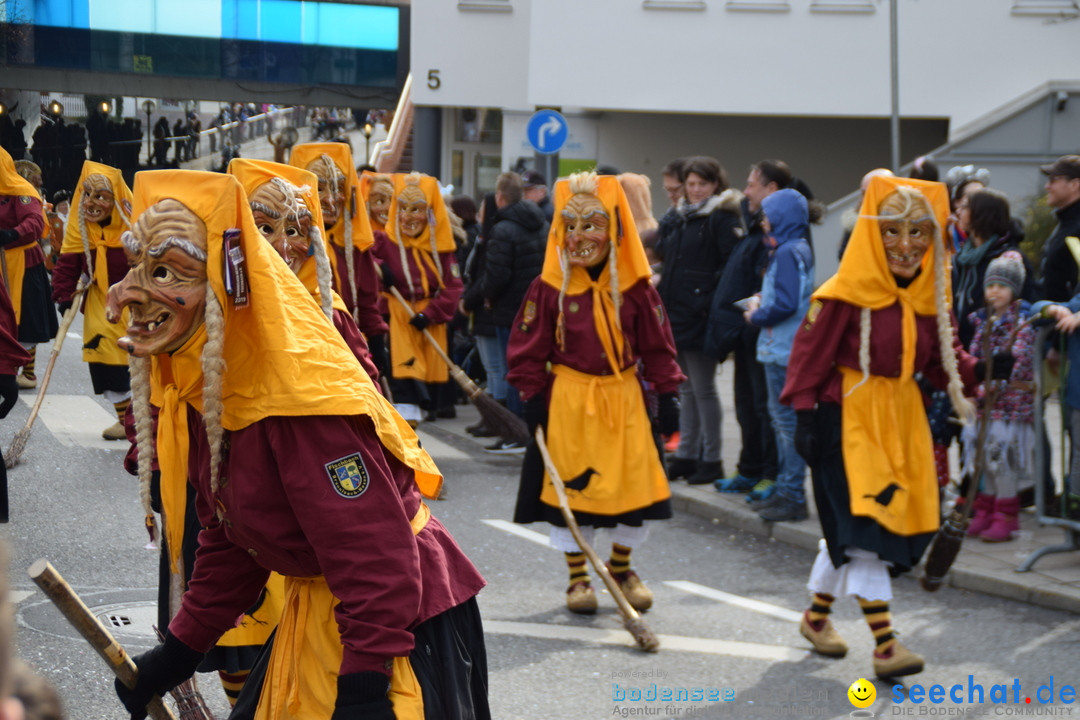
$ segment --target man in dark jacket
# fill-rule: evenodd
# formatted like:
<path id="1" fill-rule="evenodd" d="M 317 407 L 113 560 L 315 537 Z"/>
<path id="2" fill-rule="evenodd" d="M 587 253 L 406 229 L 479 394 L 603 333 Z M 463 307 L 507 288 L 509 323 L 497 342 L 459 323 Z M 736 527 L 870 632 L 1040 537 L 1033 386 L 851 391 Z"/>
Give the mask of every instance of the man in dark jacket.
<path id="1" fill-rule="evenodd" d="M 486 241 L 487 247 L 483 272 L 465 293 L 463 299 L 465 309 L 471 311 L 483 306 L 489 307 L 502 354 L 505 356 L 510 333 L 515 317 L 530 284 L 540 273 L 542 268 L 549 224 L 537 204 L 523 199 L 524 186 L 520 175 L 508 172 L 499 176 L 496 186 L 496 205 L 498 209 L 491 235 Z M 500 440 L 486 450 L 496 453 L 524 452 L 524 445 Z M 516 390 L 510 387 L 507 396 L 507 407 L 520 416 L 523 409 Z"/>
<path id="2" fill-rule="evenodd" d="M 522 178 L 524 190 L 523 197 L 527 200 L 531 201 L 538 205 L 545 217 L 546 221 L 550 224 L 553 218 L 554 208 L 545 177 L 536 170 L 528 170 L 523 173 Z"/>
<path id="3" fill-rule="evenodd" d="M 1057 302 L 1069 301 L 1080 289 L 1078 261 L 1067 241 L 1069 237 L 1080 237 L 1080 155 L 1066 155 L 1049 165 L 1041 166 L 1041 172 L 1048 176 L 1045 186 L 1048 204 L 1057 212 L 1058 224 L 1044 246 L 1042 265 L 1043 282 L 1046 299 Z"/>

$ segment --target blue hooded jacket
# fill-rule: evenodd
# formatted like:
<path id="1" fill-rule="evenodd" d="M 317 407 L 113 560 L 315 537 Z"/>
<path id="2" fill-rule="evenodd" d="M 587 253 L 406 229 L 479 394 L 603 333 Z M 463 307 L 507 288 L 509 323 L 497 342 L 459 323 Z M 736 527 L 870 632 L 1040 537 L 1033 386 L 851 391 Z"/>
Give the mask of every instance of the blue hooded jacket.
<path id="1" fill-rule="evenodd" d="M 806 198 L 795 189 L 782 189 L 762 199 L 762 210 L 771 227 L 769 235 L 776 243 L 763 280 L 760 307 L 750 316 L 751 323 L 762 328 L 757 345 L 757 360 L 787 366 L 795 334 L 808 309 L 813 286 L 813 256 L 806 238 L 808 227 L 808 210 Z"/>

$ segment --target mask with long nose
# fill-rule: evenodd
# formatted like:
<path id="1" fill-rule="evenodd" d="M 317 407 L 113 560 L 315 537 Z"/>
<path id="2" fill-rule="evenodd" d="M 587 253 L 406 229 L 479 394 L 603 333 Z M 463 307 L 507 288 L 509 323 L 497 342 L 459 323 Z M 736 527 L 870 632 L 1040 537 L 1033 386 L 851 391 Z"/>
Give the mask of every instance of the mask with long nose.
<path id="1" fill-rule="evenodd" d="M 585 267 L 596 266 L 607 258 L 610 248 L 609 232 L 611 220 L 600 199 L 595 195 L 588 193 L 577 193 L 569 198 L 560 215 L 565 227 L 565 247 L 570 264 Z"/>
<path id="2" fill-rule="evenodd" d="M 913 279 L 921 267 L 923 258 L 933 241 L 936 228 L 932 209 L 924 196 L 919 192 L 899 189 L 886 197 L 879 206 L 878 220 L 889 269 L 898 278 Z"/>
<path id="3" fill-rule="evenodd" d="M 322 211 L 324 227 L 327 231 L 334 227 L 345 208 L 346 177 L 334 163 L 330 156 L 324 154 L 309 163 L 305 169 L 315 174 L 318 179 L 318 193 Z"/>
<path id="4" fill-rule="evenodd" d="M 283 259 L 294 273 L 298 273 L 310 250 L 310 236 L 312 215 L 295 187 L 281 179 L 276 178 L 257 187 L 248 197 L 256 227 Z"/>
<path id="5" fill-rule="evenodd" d="M 125 335 L 118 342 L 121 348 L 138 357 L 171 353 L 180 349 L 204 323 L 207 288 L 207 230 L 202 220 L 178 200 L 166 199 L 158 202 L 141 214 L 131 231 L 124 234 L 123 245 L 130 267 L 128 274 L 108 291 L 106 318 L 113 323 L 120 322 L 123 309 L 129 308 L 129 324 Z"/>

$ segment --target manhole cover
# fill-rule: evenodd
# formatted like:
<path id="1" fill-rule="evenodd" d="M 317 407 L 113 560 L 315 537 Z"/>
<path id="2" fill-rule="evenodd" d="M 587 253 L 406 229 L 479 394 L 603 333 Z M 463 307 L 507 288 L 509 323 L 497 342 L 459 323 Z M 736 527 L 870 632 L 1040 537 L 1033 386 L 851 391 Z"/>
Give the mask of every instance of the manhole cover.
<path id="1" fill-rule="evenodd" d="M 157 637 L 154 626 L 157 622 L 157 604 L 153 602 L 128 602 L 99 606 L 89 608 L 94 614 L 115 637 L 119 638 L 124 637 L 142 639 L 149 638 L 156 641 Z"/>

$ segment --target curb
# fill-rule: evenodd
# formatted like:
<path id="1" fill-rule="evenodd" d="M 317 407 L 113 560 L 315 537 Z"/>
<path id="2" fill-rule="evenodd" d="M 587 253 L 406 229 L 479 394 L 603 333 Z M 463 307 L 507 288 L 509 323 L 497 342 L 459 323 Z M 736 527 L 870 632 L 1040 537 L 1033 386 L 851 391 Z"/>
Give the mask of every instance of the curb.
<path id="1" fill-rule="evenodd" d="M 816 515 L 812 514 L 808 520 L 791 523 L 768 523 L 763 521 L 748 507 L 739 507 L 744 504 L 741 494 L 719 494 L 709 484 L 699 489 L 674 481 L 671 485 L 673 509 L 736 529 L 816 552 L 821 535 Z M 949 573 L 943 585 L 1057 610 L 1080 614 L 1080 588 L 1060 583 L 1033 585 L 1031 581 L 1037 574 L 975 567 L 965 563 L 961 554 Z M 914 581 L 921 573 L 921 564 L 908 573 Z"/>

